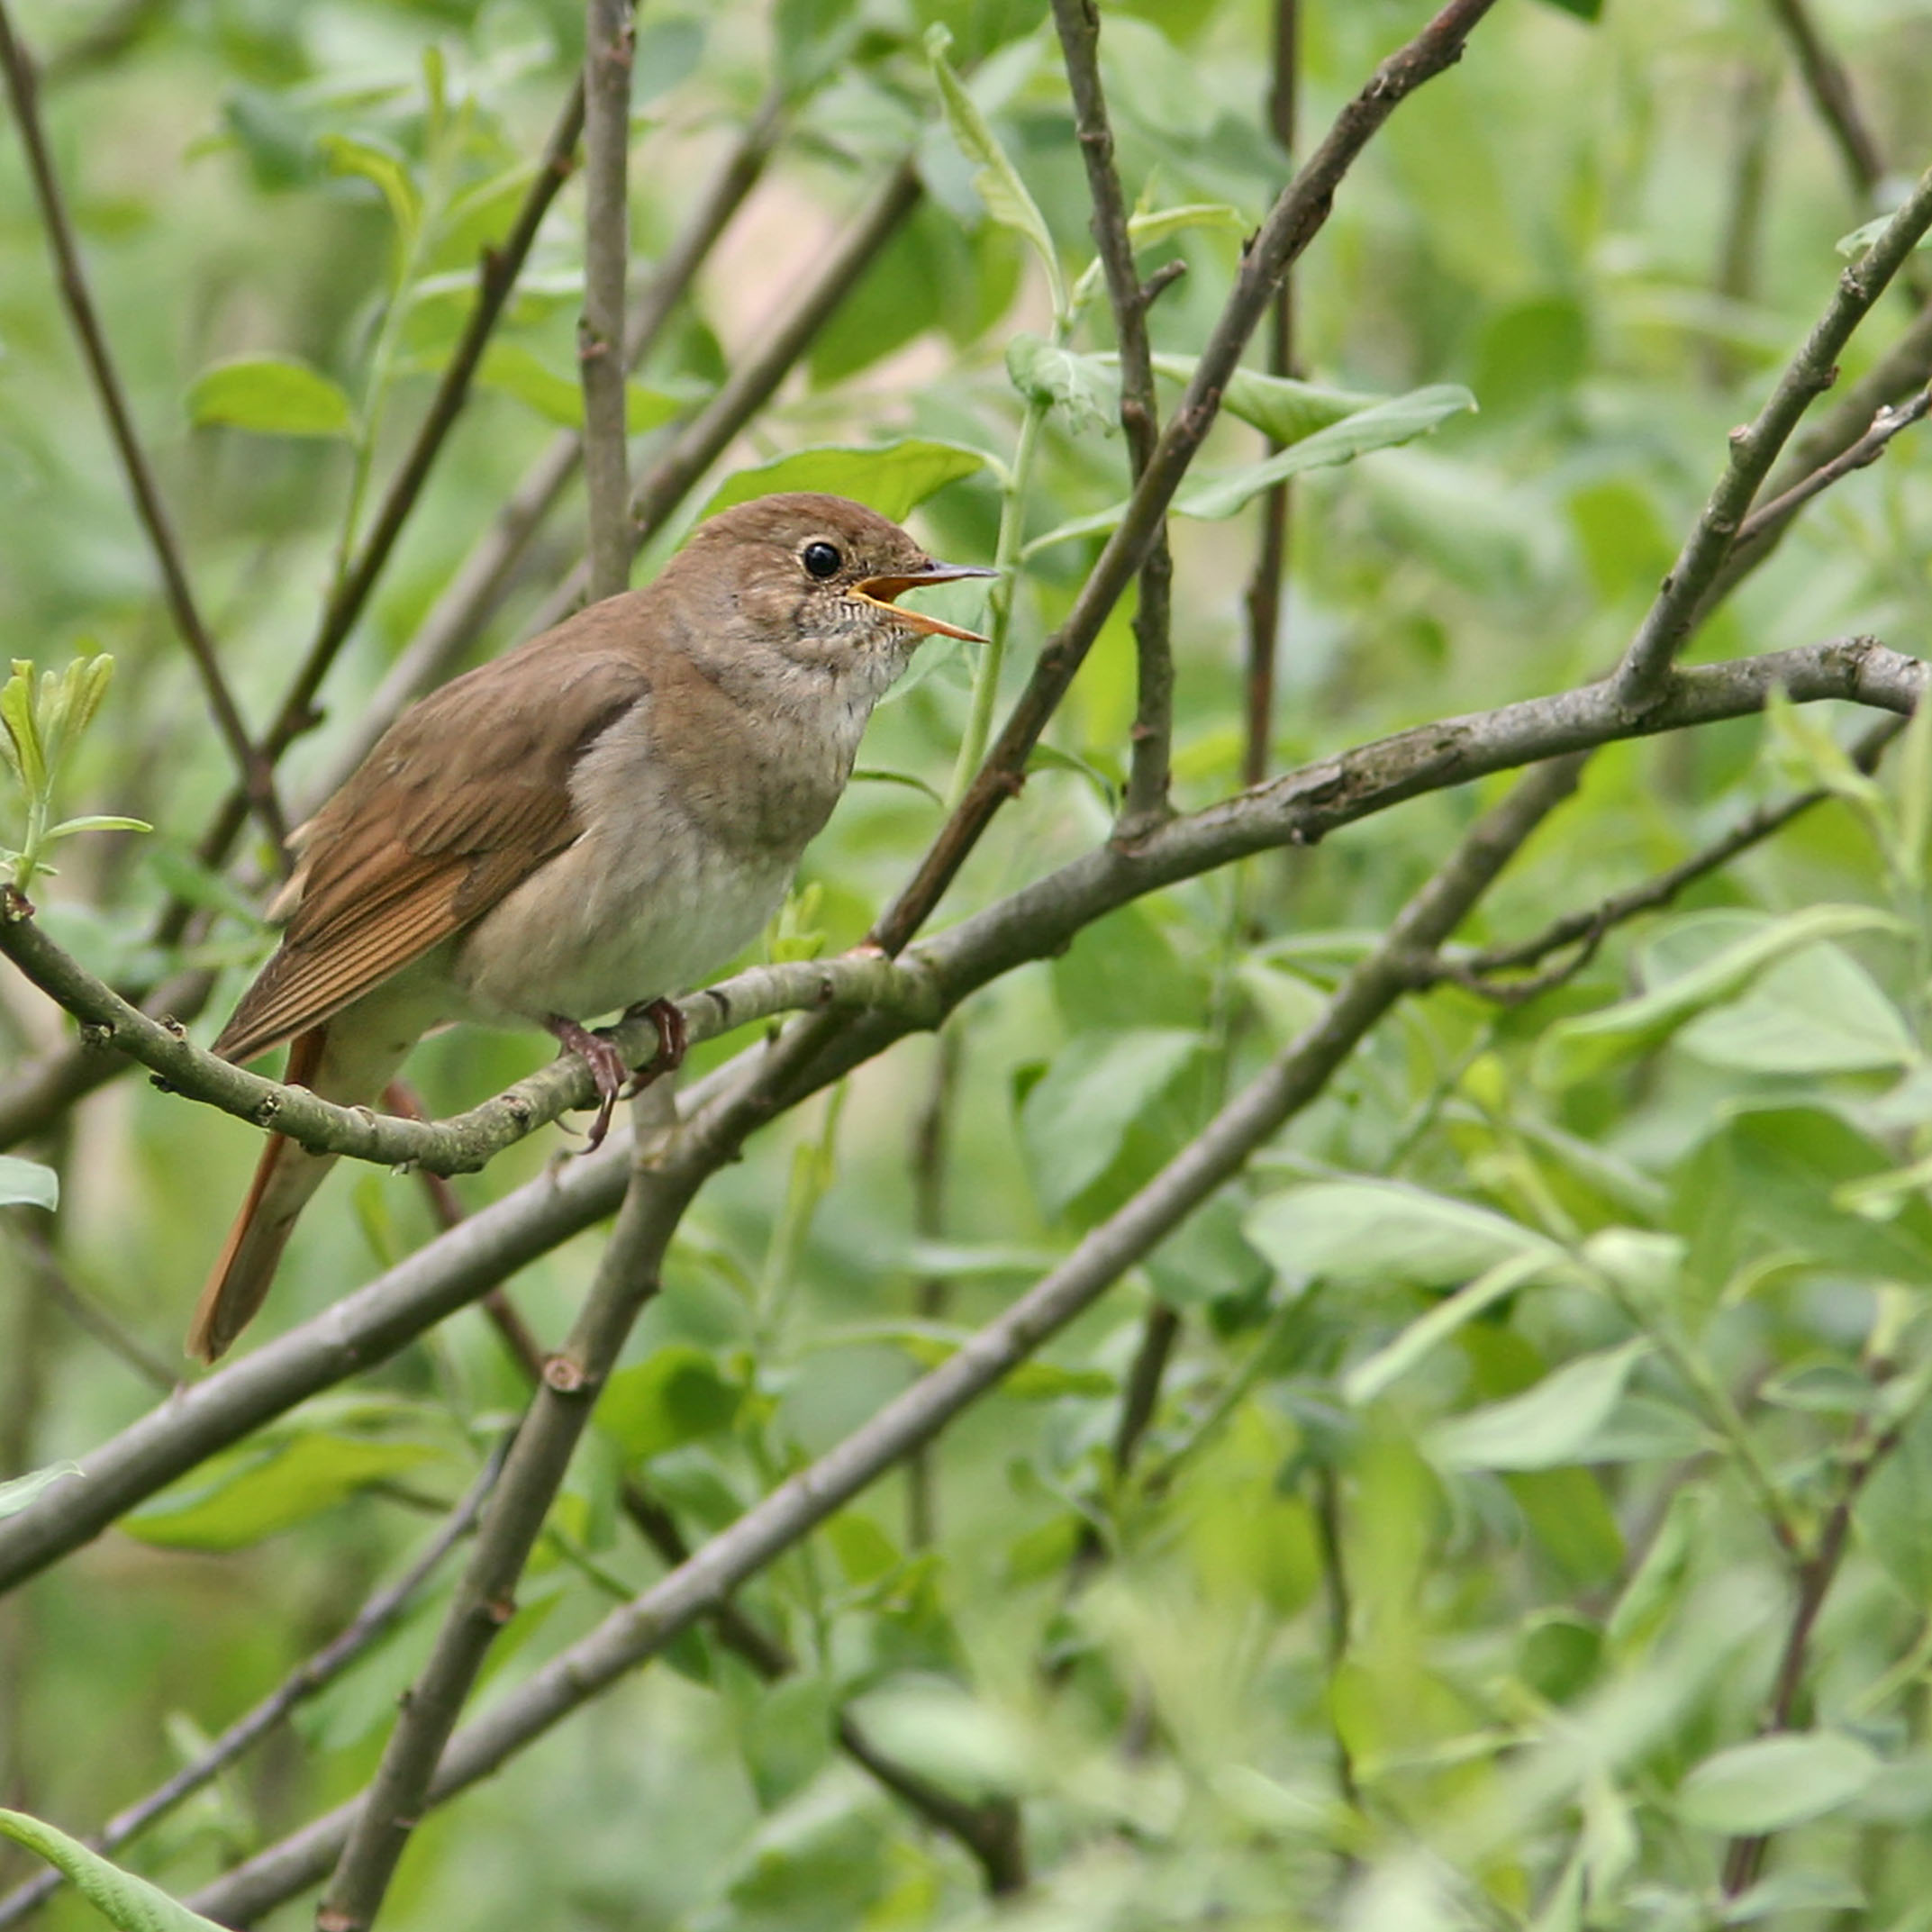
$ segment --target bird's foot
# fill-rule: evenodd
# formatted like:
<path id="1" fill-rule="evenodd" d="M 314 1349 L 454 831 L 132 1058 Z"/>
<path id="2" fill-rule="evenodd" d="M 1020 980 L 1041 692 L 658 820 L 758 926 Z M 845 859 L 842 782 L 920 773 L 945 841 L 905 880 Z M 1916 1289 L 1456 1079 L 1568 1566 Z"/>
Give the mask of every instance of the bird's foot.
<path id="1" fill-rule="evenodd" d="M 688 1047 L 687 1027 L 682 1010 L 673 1000 L 659 998 L 629 1007 L 622 1017 L 624 1023 L 649 1017 L 658 1032 L 658 1048 L 651 1062 L 633 1073 L 629 1095 L 635 1096 L 662 1076 L 676 1071 L 683 1064 Z"/>
<path id="2" fill-rule="evenodd" d="M 594 1150 L 605 1138 L 616 1102 L 629 1071 L 614 1043 L 605 1035 L 593 1031 L 567 1018 L 552 1014 L 544 1023 L 567 1052 L 576 1053 L 585 1064 L 593 1075 L 599 1099 L 598 1110 L 588 1136 L 585 1152 Z"/>

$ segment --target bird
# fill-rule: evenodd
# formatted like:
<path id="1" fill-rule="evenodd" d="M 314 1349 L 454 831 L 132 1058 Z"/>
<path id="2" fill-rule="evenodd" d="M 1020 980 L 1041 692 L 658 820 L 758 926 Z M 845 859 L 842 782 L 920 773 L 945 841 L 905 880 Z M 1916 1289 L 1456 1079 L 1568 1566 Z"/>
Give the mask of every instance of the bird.
<path id="1" fill-rule="evenodd" d="M 239 1065 L 288 1044 L 286 1080 L 346 1106 L 375 1102 L 422 1036 L 454 1021 L 545 1028 L 591 1066 L 600 1101 L 591 1144 L 601 1140 L 627 1070 L 611 1040 L 585 1025 L 603 1014 L 649 1012 L 660 1035 L 649 1078 L 676 1066 L 685 1040 L 673 995 L 689 991 L 753 940 L 782 904 L 796 862 L 844 791 L 869 713 L 930 635 L 984 642 L 977 633 L 895 603 L 905 591 L 997 572 L 936 561 L 897 523 L 854 501 L 821 493 L 781 493 L 749 501 L 703 521 L 654 582 L 590 604 L 549 631 L 442 685 L 402 713 L 332 796 L 288 838 L 295 866 L 267 912 L 281 940 L 213 1043 L 213 1052 Z M 219 1359 L 262 1305 L 297 1217 L 334 1161 L 272 1135 L 193 1317 L 186 1349 L 204 1363 Z"/>

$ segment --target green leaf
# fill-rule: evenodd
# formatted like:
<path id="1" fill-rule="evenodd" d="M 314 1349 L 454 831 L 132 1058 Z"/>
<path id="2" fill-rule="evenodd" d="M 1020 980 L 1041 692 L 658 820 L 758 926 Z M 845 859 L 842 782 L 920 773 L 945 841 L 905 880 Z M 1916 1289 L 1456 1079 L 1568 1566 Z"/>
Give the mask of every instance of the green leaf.
<path id="1" fill-rule="evenodd" d="M 340 134 L 323 134 L 318 144 L 333 175 L 363 178 L 376 186 L 388 208 L 398 239 L 397 259 L 402 260 L 421 228 L 422 200 L 401 156 L 369 141 Z"/>
<path id="2" fill-rule="evenodd" d="M 41 1492 L 61 1479 L 70 1476 L 83 1476 L 84 1473 L 78 1465 L 71 1461 L 60 1461 L 8 1482 L 0 1483 L 0 1519 L 20 1513 L 34 1502 Z"/>
<path id="3" fill-rule="evenodd" d="M 1447 1420 L 1429 1432 L 1424 1451 L 1438 1467 L 1452 1470 L 1528 1470 L 1554 1468 L 1572 1464 L 1615 1410 L 1632 1371 L 1653 1346 L 1640 1337 L 1611 1349 L 1583 1356 L 1552 1373 L 1527 1392 Z"/>
<path id="4" fill-rule="evenodd" d="M 777 80 L 785 95 L 796 98 L 830 73 L 847 56 L 859 29 L 856 0 L 776 0 L 771 14 Z"/>
<path id="5" fill-rule="evenodd" d="M 1053 313 L 1064 317 L 1068 308 L 1066 291 L 1050 231 L 1020 177 L 994 136 L 988 122 L 946 58 L 953 36 L 943 24 L 936 23 L 925 32 L 925 48 L 939 92 L 949 131 L 964 156 L 974 168 L 973 185 L 993 221 L 1022 235 L 1039 254 L 1048 280 Z"/>
<path id="6" fill-rule="evenodd" d="M 1773 1735 L 1721 1751 L 1697 1765 L 1680 1784 L 1676 1792 L 1678 1815 L 1693 1827 L 1727 1836 L 1779 1831 L 1836 1810 L 1860 1794 L 1878 1773 L 1881 1763 L 1871 1750 L 1853 1737 L 1831 1731 Z"/>
<path id="7" fill-rule="evenodd" d="M 1546 4 L 1587 22 L 1595 23 L 1601 15 L 1604 0 L 1544 0 Z"/>
<path id="8" fill-rule="evenodd" d="M 215 1922 L 202 1918 L 148 1882 L 125 1872 L 54 1828 L 22 1813 L 0 1810 L 0 1833 L 42 1856 L 67 1875 L 74 1888 L 122 1932 L 221 1932 Z"/>
<path id="9" fill-rule="evenodd" d="M 1489 1307 L 1523 1287 L 1551 1265 L 1548 1256 L 1524 1251 L 1495 1264 L 1402 1330 L 1392 1341 L 1356 1365 L 1342 1378 L 1341 1392 L 1347 1401 L 1356 1408 L 1371 1401 L 1461 1328 Z"/>
<path id="10" fill-rule="evenodd" d="M 422 1442 L 376 1440 L 331 1432 L 310 1431 L 263 1453 L 246 1448 L 215 1459 L 120 1520 L 121 1529 L 144 1542 L 161 1547 L 226 1550 L 249 1546 L 336 1506 L 360 1490 L 438 1458 L 440 1451 Z"/>
<path id="11" fill-rule="evenodd" d="M 701 512 L 706 518 L 733 505 L 780 492 L 817 491 L 853 497 L 894 521 L 901 521 L 921 503 L 948 484 L 977 472 L 987 463 L 984 454 L 961 444 L 909 437 L 879 445 L 819 445 L 735 472 L 721 485 Z"/>
<path id="12" fill-rule="evenodd" d="M 1365 393 L 1334 389 L 1293 378 L 1273 376 L 1247 367 L 1238 367 L 1224 389 L 1221 406 L 1286 447 L 1301 441 L 1317 431 L 1392 399 Z M 1198 364 L 1198 357 L 1158 354 L 1152 358 L 1156 373 L 1183 385 L 1192 380 Z"/>
<path id="13" fill-rule="evenodd" d="M 51 1211 L 57 1207 L 59 1189 L 59 1178 L 54 1170 L 41 1164 L 13 1156 L 0 1155 L 0 1207 L 28 1203 Z"/>
<path id="14" fill-rule="evenodd" d="M 1835 245 L 1837 252 L 1847 258 L 1855 258 L 1866 252 L 1875 242 L 1894 218 L 1895 211 L 1875 217 L 1838 239 Z M 1917 249 L 1932 249 L 1932 233 L 1927 233 L 1914 245 Z M 1565 0 L 1551 0 L 1551 4 L 1563 5 Z"/>
<path id="15" fill-rule="evenodd" d="M 31 797 L 40 797 L 46 794 L 49 775 L 32 698 L 32 664 L 29 660 L 14 659 L 10 679 L 0 689 L 0 721 L 13 755 L 11 760 Z"/>
<path id="16" fill-rule="evenodd" d="M 1819 905 L 1778 919 L 1655 989 L 1592 1014 L 1558 1021 L 1539 1040 L 1532 1063 L 1533 1077 L 1547 1089 L 1560 1089 L 1651 1050 L 1705 1010 L 1731 998 L 1775 962 L 1820 941 L 1858 932 L 1897 930 L 1898 921 L 1872 909 L 1847 905 Z"/>
<path id="17" fill-rule="evenodd" d="M 1450 417 L 1477 408 L 1474 395 L 1459 385 L 1433 385 L 1357 411 L 1264 461 L 1235 471 L 1200 478 L 1176 496 L 1175 510 L 1191 517 L 1216 520 L 1231 516 L 1274 484 L 1313 468 L 1347 463 L 1373 451 L 1404 444 L 1428 433 Z"/>
<path id="18" fill-rule="evenodd" d="M 1199 478 L 1178 493 L 1172 508 L 1176 514 L 1217 521 L 1232 515 L 1272 485 L 1309 470 L 1348 463 L 1362 456 L 1415 440 L 1450 416 L 1476 407 L 1469 390 L 1454 385 L 1436 385 L 1356 411 L 1308 435 L 1274 456 L 1250 466 Z M 1057 542 L 1111 531 L 1123 518 L 1125 503 L 1066 522 L 1028 542 L 1022 554 L 1029 557 Z"/>
<path id="19" fill-rule="evenodd" d="M 501 340 L 491 343 L 478 367 L 476 380 L 482 385 L 517 399 L 545 420 L 562 427 L 581 430 L 585 417 L 581 382 L 548 367 L 534 352 L 522 344 Z M 687 404 L 677 395 L 631 382 L 626 384 L 626 429 L 630 434 L 639 434 L 676 416 Z"/>
<path id="20" fill-rule="evenodd" d="M 836 1700 L 833 1688 L 822 1675 L 802 1673 L 786 1678 L 758 1692 L 739 1724 L 738 1736 L 758 1806 L 768 1810 L 794 1795 L 824 1768 L 835 1747 Z"/>
<path id="21" fill-rule="evenodd" d="M 1120 391 L 1118 375 L 1095 357 L 1079 355 L 1032 333 L 1021 331 L 1010 341 L 1005 357 L 1009 376 L 1019 394 L 1039 409 L 1058 409 L 1074 434 L 1095 426 L 1109 436 L 1119 431 Z"/>
<path id="22" fill-rule="evenodd" d="M 356 433 L 355 413 L 347 395 L 336 383 L 304 362 L 286 356 L 243 358 L 216 365 L 204 371 L 190 386 L 186 403 L 190 419 L 197 424 L 221 424 L 257 433 L 315 438 L 352 438 Z"/>
<path id="23" fill-rule="evenodd" d="M 694 1345 L 673 1343 L 658 1348 L 646 1361 L 613 1374 L 595 1412 L 599 1425 L 619 1443 L 630 1461 L 656 1456 L 682 1444 L 729 1429 L 737 1418 L 745 1393 L 741 1387 L 722 1375 L 712 1356 Z"/>
<path id="24" fill-rule="evenodd" d="M 1898 1009 L 1863 966 L 1837 946 L 1820 943 L 1771 966 L 1743 999 L 1707 1011 L 1684 1028 L 1678 1039 L 1683 1048 L 1708 1063 L 1752 1072 L 1802 1075 L 1909 1067 L 1919 1057 L 1911 1031 Z"/>
<path id="25" fill-rule="evenodd" d="M 152 831 L 153 826 L 148 822 L 135 818 L 115 815 L 88 815 L 64 821 L 50 829 L 44 835 L 45 839 L 51 840 L 83 832 L 111 830 Z"/>
<path id="26" fill-rule="evenodd" d="M 1144 1028 L 1120 1032 L 1098 1031 L 1076 1035 L 1028 1094 L 1021 1108 L 1020 1125 L 1035 1193 L 1047 1215 L 1056 1217 L 1112 1165 L 1135 1121 L 1157 1102 L 1202 1047 L 1203 1036 L 1192 1029 Z"/>
<path id="27" fill-rule="evenodd" d="M 1247 1238 L 1292 1281 L 1322 1277 L 1344 1285 L 1394 1282 L 1428 1289 L 1458 1285 L 1500 1265 L 1528 1260 L 1544 1267 L 1566 1264 L 1567 1257 L 1558 1244 L 1490 1210 L 1396 1181 L 1348 1179 L 1311 1184 L 1272 1195 L 1251 1209 L 1243 1225 Z"/>

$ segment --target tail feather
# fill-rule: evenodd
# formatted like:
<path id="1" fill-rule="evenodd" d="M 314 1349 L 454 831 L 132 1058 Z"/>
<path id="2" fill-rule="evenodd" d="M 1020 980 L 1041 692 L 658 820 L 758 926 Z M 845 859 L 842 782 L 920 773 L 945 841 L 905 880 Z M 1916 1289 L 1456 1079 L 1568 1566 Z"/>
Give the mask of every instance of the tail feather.
<path id="1" fill-rule="evenodd" d="M 283 1136 L 270 1136 L 258 1165 L 250 1188 L 203 1292 L 188 1331 L 185 1348 L 190 1356 L 210 1365 L 223 1355 L 263 1303 L 298 1215 L 334 1163 L 332 1156 L 313 1155 Z M 327 1028 L 316 1028 L 295 1038 L 284 1081 L 314 1087 L 327 1038 Z"/>

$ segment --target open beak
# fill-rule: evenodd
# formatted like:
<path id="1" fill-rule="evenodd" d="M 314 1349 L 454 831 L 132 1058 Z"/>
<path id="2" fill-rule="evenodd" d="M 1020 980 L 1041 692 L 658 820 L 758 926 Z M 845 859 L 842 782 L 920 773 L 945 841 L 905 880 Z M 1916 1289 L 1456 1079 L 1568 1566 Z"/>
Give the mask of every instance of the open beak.
<path id="1" fill-rule="evenodd" d="M 909 589 L 971 578 L 995 578 L 1000 573 L 989 567 L 930 562 L 916 572 L 868 578 L 855 585 L 855 594 L 863 600 L 883 607 L 894 607 L 896 598 Z M 921 632 L 968 641 L 988 642 L 982 635 L 919 611 L 894 609 L 894 615 L 903 624 Z"/>

